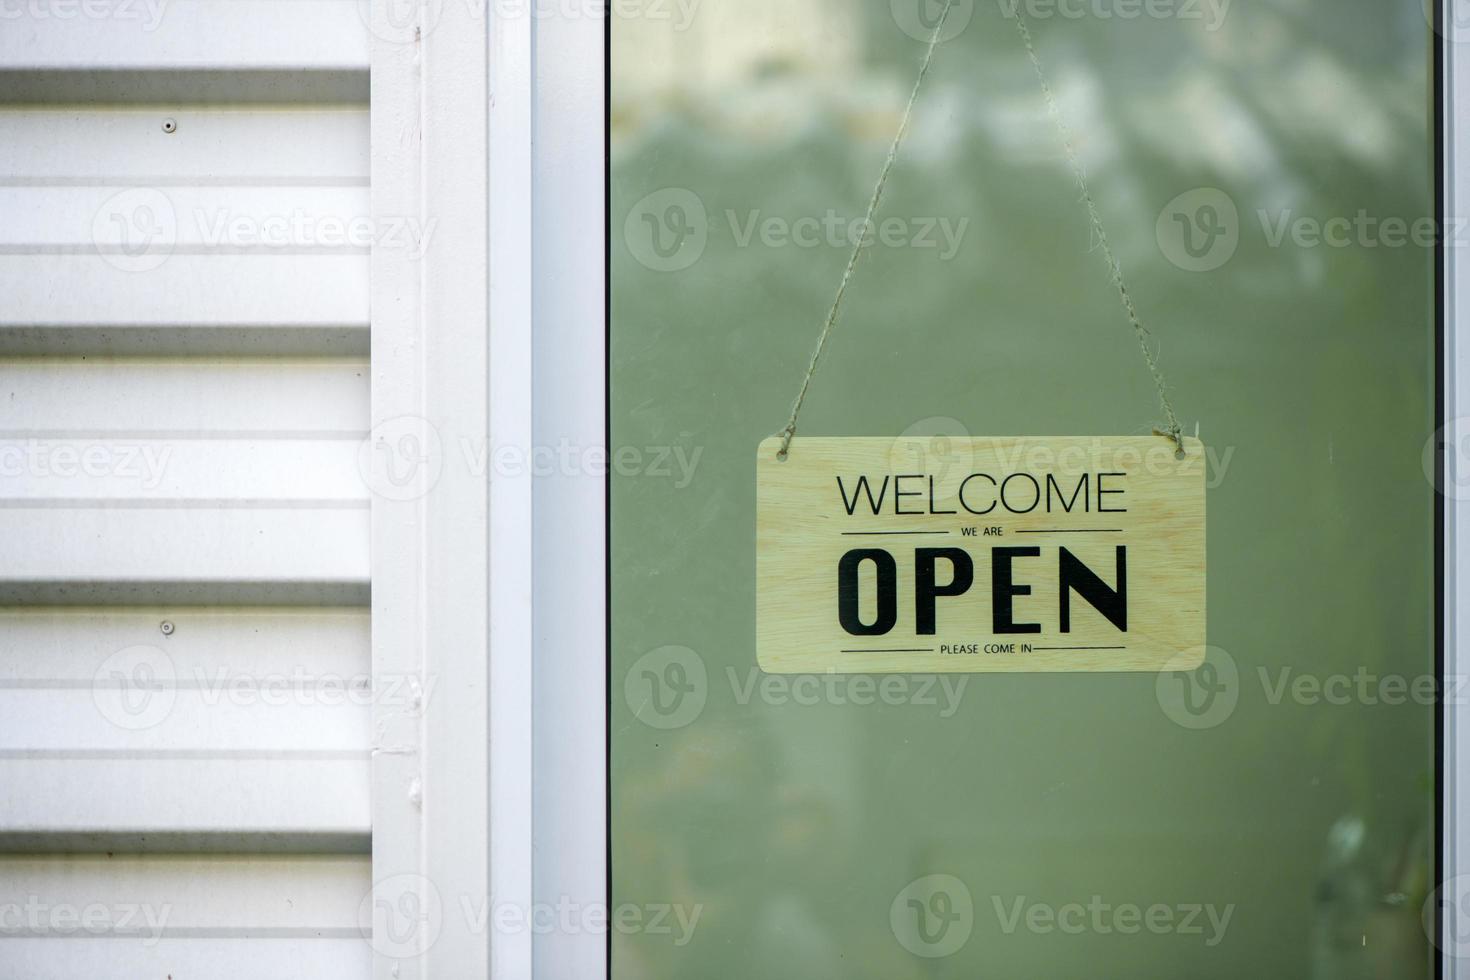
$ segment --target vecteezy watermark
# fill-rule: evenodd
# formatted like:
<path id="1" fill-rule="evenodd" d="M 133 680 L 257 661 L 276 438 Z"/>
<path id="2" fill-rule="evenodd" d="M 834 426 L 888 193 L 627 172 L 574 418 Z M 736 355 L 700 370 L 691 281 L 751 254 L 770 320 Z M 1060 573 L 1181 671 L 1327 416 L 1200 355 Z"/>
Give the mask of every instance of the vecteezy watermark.
<path id="1" fill-rule="evenodd" d="M 1424 474 L 1435 491 L 1450 500 L 1459 501 L 1470 499 L 1470 417 L 1460 416 L 1439 427 L 1426 441 L 1421 452 L 1421 463 Z"/>
<path id="2" fill-rule="evenodd" d="M 197 668 L 179 684 L 198 691 L 202 702 L 211 707 L 221 703 L 242 706 L 261 705 L 271 707 L 298 706 L 381 705 L 403 707 L 416 711 L 422 710 L 433 695 L 438 681 L 438 675 L 376 673 L 344 674 L 311 670 L 302 664 L 289 670 L 265 672 L 240 672 L 227 667 L 217 667 L 209 671 Z"/>
<path id="3" fill-rule="evenodd" d="M 1427 23 L 1441 36 L 1452 43 L 1463 43 L 1470 40 L 1470 0 L 1420 0 L 1421 9 Z"/>
<path id="4" fill-rule="evenodd" d="M 151 948 L 161 940 L 173 909 L 171 904 L 92 902 L 84 905 L 62 902 L 48 902 L 36 894 L 30 894 L 22 901 L 0 902 L 0 938 L 59 937 L 89 936 L 94 937 L 139 938 L 144 948 Z"/>
<path id="5" fill-rule="evenodd" d="M 639 263 L 654 271 L 673 272 L 689 268 L 702 256 L 708 240 L 708 216 L 702 199 L 692 191 L 684 188 L 666 188 L 650 193 L 635 203 L 626 216 L 623 228 L 623 239 L 628 250 Z"/>
<path id="6" fill-rule="evenodd" d="M 440 478 L 444 463 L 443 445 L 437 427 L 421 416 L 403 415 L 378 423 L 360 445 L 358 453 L 358 474 L 372 493 L 385 500 L 401 502 L 420 499 L 432 490 Z"/>
<path id="7" fill-rule="evenodd" d="M 646 652 L 630 666 L 624 678 L 624 700 L 636 718 L 652 728 L 666 730 L 682 728 L 696 720 L 704 710 L 709 693 L 708 674 L 703 658 L 690 648 L 677 645 L 665 645 Z"/>
<path id="8" fill-rule="evenodd" d="M 492 931 L 500 934 L 569 935 L 605 935 L 610 930 L 623 935 L 638 934 L 665 938 L 673 947 L 682 948 L 691 942 L 704 910 L 703 903 L 622 903 L 612 906 L 598 902 L 580 902 L 562 895 L 556 902 L 539 902 L 526 905 L 496 901 L 492 899 L 461 900 L 460 907 L 470 929 L 477 934 Z"/>
<path id="9" fill-rule="evenodd" d="M 564 895 L 553 902 L 539 902 L 526 905 L 496 900 L 492 897 L 460 895 L 447 903 L 434 883 L 420 874 L 405 873 L 384 877 L 362 899 L 358 912 L 359 932 L 377 954 L 396 959 L 416 956 L 432 948 L 453 917 L 456 930 L 476 935 L 606 935 L 610 930 L 623 935 L 638 934 L 663 938 L 678 948 L 691 943 L 703 912 L 703 905 L 655 902 L 609 905 L 599 902 L 583 902 Z"/>
<path id="10" fill-rule="evenodd" d="M 101 715 L 117 727 L 131 731 L 141 731 L 162 723 L 171 714 L 177 695 L 177 671 L 171 658 L 159 648 L 148 645 L 134 645 L 118 651 L 106 658 L 94 673 L 92 685 L 94 704 Z"/>
<path id="11" fill-rule="evenodd" d="M 733 667 L 726 667 L 726 675 L 738 705 L 747 705 L 754 699 L 771 706 L 797 705 L 866 706 L 880 704 L 891 706 L 910 705 L 935 709 L 939 718 L 951 718 L 959 708 L 970 677 L 964 674 L 802 674 L 790 675 L 764 674 L 752 665 L 741 674 Z"/>
<path id="12" fill-rule="evenodd" d="M 1031 20 L 1063 19 L 1074 20 L 1087 19 L 1129 21 L 1144 19 L 1155 20 L 1200 21 L 1207 32 L 1215 32 L 1222 26 L 1232 0 L 996 0 L 1001 11 L 1008 19 L 1022 14 Z"/>
<path id="13" fill-rule="evenodd" d="M 975 458 L 969 444 L 972 434 L 968 427 L 960 420 L 947 416 L 931 416 L 912 423 L 895 439 L 889 454 L 891 472 L 923 472 L 935 474 L 937 483 L 945 483 L 944 478 L 951 473 L 970 473 Z"/>
<path id="14" fill-rule="evenodd" d="M 358 0 L 359 18 L 373 35 L 387 42 L 407 44 L 426 36 L 438 27 L 448 10 L 477 22 L 492 16 L 498 23 L 525 19 L 568 22 L 572 21 L 613 19 L 664 24 L 674 32 L 687 31 L 692 24 L 702 0 L 386 0 Z"/>
<path id="15" fill-rule="evenodd" d="M 1444 881 L 1429 894 L 1421 910 L 1421 920 L 1425 933 L 1434 947 L 1456 959 L 1470 956 L 1470 875 L 1458 875 Z"/>
<path id="16" fill-rule="evenodd" d="M 0 441 L 0 477 L 11 478 L 25 477 L 37 479 L 114 478 L 137 483 L 144 490 L 157 489 L 163 481 L 173 450 L 173 446 L 148 443 L 133 445 L 112 441 L 98 441 L 28 438 L 14 441 Z"/>
<path id="17" fill-rule="evenodd" d="M 1164 206 L 1156 221 L 1156 240 L 1161 251 L 1170 262 L 1185 271 L 1202 272 L 1220 268 L 1233 256 L 1238 246 L 1240 233 L 1238 211 L 1233 200 L 1218 188 L 1203 187 L 1188 191 L 1175 197 Z"/>
<path id="18" fill-rule="evenodd" d="M 488 0 L 492 9 L 498 10 L 502 19 L 528 9 L 532 18 L 561 21 L 572 21 L 588 19 L 601 20 L 608 18 L 625 21 L 642 21 L 665 26 L 669 30 L 677 33 L 687 31 L 693 23 L 703 0 L 529 0 Z M 474 6 L 484 7 L 487 0 L 467 0 Z"/>
<path id="19" fill-rule="evenodd" d="M 403 873 L 380 878 L 360 902 L 358 912 L 358 931 L 377 954 L 390 958 L 410 958 L 428 951 L 437 940 L 444 926 L 445 907 L 437 887 L 424 875 Z"/>
<path id="20" fill-rule="evenodd" d="M 280 250 L 304 248 L 351 248 L 401 251 L 415 261 L 424 256 L 437 225 L 437 218 L 422 219 L 417 216 L 394 216 L 376 217 L 365 215 L 314 214 L 302 208 L 276 213 L 242 213 L 226 208 L 206 209 L 196 207 L 191 214 L 200 244 L 212 247 L 227 247 L 239 249 Z"/>
<path id="21" fill-rule="evenodd" d="M 713 231 L 727 232 L 735 248 L 802 249 L 830 248 L 845 251 L 858 247 L 904 248 L 933 251 L 940 261 L 949 261 L 958 254 L 970 223 L 969 217 L 929 216 L 888 216 L 870 221 L 862 216 L 845 215 L 830 207 L 818 214 L 772 214 L 758 208 L 745 210 L 724 209 L 723 224 L 712 228 L 708 211 L 701 197 L 686 188 L 664 188 L 643 197 L 630 208 L 623 225 L 623 238 L 630 254 L 643 266 L 657 272 L 674 272 L 689 268 L 701 259 Z"/>
<path id="22" fill-rule="evenodd" d="M 1410 219 L 1399 216 L 1379 216 L 1361 208 L 1353 216 L 1339 215 L 1324 217 L 1300 214 L 1289 208 L 1276 211 L 1259 209 L 1257 215 L 1266 244 L 1273 249 L 1289 244 L 1302 250 L 1323 247 L 1338 249 L 1353 247 L 1370 249 L 1414 247 L 1426 249 L 1433 248 L 1440 240 L 1441 224 L 1436 218 L 1424 216 Z M 1451 227 L 1456 231 L 1446 239 L 1447 244 L 1463 244 L 1465 223 L 1457 220 Z"/>
<path id="23" fill-rule="evenodd" d="M 1166 665 L 1156 677 L 1156 696 L 1165 715 L 1185 729 L 1209 729 L 1224 723 L 1233 713 L 1246 689 L 1258 686 L 1260 699 L 1269 707 L 1290 704 L 1307 707 L 1437 705 L 1459 706 L 1470 705 L 1470 675 L 1446 675 L 1442 678 L 1431 672 L 1411 673 L 1382 672 L 1362 664 L 1342 671 L 1312 672 L 1290 664 L 1258 665 L 1249 676 L 1251 684 L 1242 676 L 1233 657 L 1220 647 L 1205 647 L 1206 657 L 1196 668 L 1188 668 L 1198 657 L 1197 651 L 1186 651 L 1175 658 L 1180 666 Z"/>
<path id="24" fill-rule="evenodd" d="M 943 14 L 946 0 L 890 0 L 890 13 L 896 25 L 909 37 L 927 43 L 933 36 Z M 976 0 L 954 0 L 948 15 L 944 20 L 938 39 L 941 43 L 953 39 L 965 30 L 974 15 Z"/>
<path id="25" fill-rule="evenodd" d="M 958 711 L 970 678 L 963 674 L 765 674 L 753 664 L 742 669 L 726 665 L 723 675 L 736 705 L 745 706 L 755 701 L 774 707 L 853 706 L 912 706 L 934 710 L 940 718 L 948 719 Z M 710 673 L 702 656 L 686 646 L 666 645 L 642 654 L 624 674 L 624 699 L 635 718 L 660 731 L 683 728 L 699 718 L 710 696 Z"/>
<path id="26" fill-rule="evenodd" d="M 1155 693 L 1158 704 L 1168 718 L 1183 728 L 1194 730 L 1209 729 L 1220 725 L 1234 713 L 1240 694 L 1239 672 L 1233 657 L 1221 647 L 1207 646 L 1201 661 L 1199 649 L 1182 651 L 1160 670 L 1155 680 Z"/>
<path id="27" fill-rule="evenodd" d="M 136 24 L 144 34 L 156 31 L 162 22 L 168 0 L 0 0 L 0 22 L 25 19 L 32 21 L 102 21 Z"/>
<path id="28" fill-rule="evenodd" d="M 314 213 L 300 207 L 278 212 L 244 211 L 232 208 L 195 208 L 181 217 L 168 193 L 156 188 L 136 187 L 120 191 L 106 199 L 93 216 L 91 235 L 94 248 L 109 264 L 126 272 L 146 272 L 160 267 L 182 244 L 265 253 L 303 249 L 398 250 L 414 260 L 423 258 L 437 225 L 437 218 L 339 213 Z"/>
<path id="29" fill-rule="evenodd" d="M 1360 207 L 1354 214 L 1320 215 L 1300 213 L 1295 208 L 1263 209 L 1254 212 L 1262 243 L 1269 249 L 1384 249 L 1452 247 L 1470 246 L 1470 219 L 1457 217 L 1446 223 L 1432 216 L 1381 215 Z M 1174 197 L 1160 212 L 1156 222 L 1156 239 L 1162 253 L 1172 263 L 1185 271 L 1204 272 L 1220 268 L 1234 256 L 1244 231 L 1236 203 L 1221 189 L 1204 187 Z"/>
<path id="30" fill-rule="evenodd" d="M 555 477 L 638 478 L 668 481 L 676 491 L 692 485 L 705 450 L 701 445 L 675 444 L 607 447 L 600 445 L 580 446 L 564 438 L 553 444 L 495 444 L 466 437 L 451 439 L 448 449 L 438 427 L 420 416 L 401 416 L 379 423 L 359 445 L 357 461 L 360 478 L 373 494 L 388 500 L 406 501 L 420 498 L 433 490 L 446 471 L 480 480 Z"/>
<path id="31" fill-rule="evenodd" d="M 1065 19 L 1069 20 L 1094 19 L 1107 21 L 1170 20 L 1201 23 L 1206 31 L 1216 32 L 1223 24 L 1232 0 L 994 0 L 1002 16 L 1011 19 L 1021 16 L 1031 20 Z M 933 36 L 943 14 L 946 0 L 890 0 L 890 14 L 897 25 L 908 37 L 927 43 Z M 970 25 L 975 11 L 976 0 L 954 0 L 937 38 L 941 43 L 955 38 Z"/>
<path id="32" fill-rule="evenodd" d="M 1028 471 L 1056 470 L 1067 473 L 1081 473 L 1087 470 L 1164 475 L 1178 472 L 1180 465 L 1173 442 L 1166 437 L 1156 437 L 1147 448 L 1139 448 L 1133 441 L 1114 446 L 1097 436 L 1085 442 L 1073 442 L 1060 448 L 1043 441 L 981 438 L 979 445 L 990 444 L 1002 472 L 1022 476 L 1021 483 L 1034 482 L 1034 478 L 1024 475 Z M 1210 476 L 1206 485 L 1211 489 L 1224 481 L 1233 458 L 1235 446 L 1218 447 L 1207 446 L 1202 458 L 1189 465 L 1202 465 Z M 895 452 L 902 443 L 896 440 Z"/>
<path id="33" fill-rule="evenodd" d="M 946 503 L 959 496 L 963 480 L 974 472 L 976 448 L 993 447 L 1000 464 L 1011 473 L 1023 469 L 1060 469 L 1073 472 L 1088 468 L 1090 459 L 1102 464 L 1091 469 L 1129 468 L 1159 475 L 1175 472 L 1178 466 L 1172 443 L 1161 438 L 1157 446 L 1141 453 L 1131 445 L 1112 451 L 1098 438 L 1089 445 L 1077 444 L 1058 450 L 1043 443 L 1022 443 L 1011 449 L 1008 441 L 972 436 L 966 424 L 948 416 L 932 416 L 911 424 L 894 440 L 889 453 L 890 473 L 925 473 L 933 476 L 931 492 L 936 494 L 935 499 Z M 1207 490 L 1221 486 L 1229 470 L 1236 446 L 1203 446 Z"/>
<path id="34" fill-rule="evenodd" d="M 92 239 L 98 254 L 112 266 L 126 272 L 143 272 L 158 268 L 171 256 L 177 239 L 177 219 L 171 199 L 158 189 L 145 187 L 136 187 L 118 192 L 107 199 L 93 216 Z"/>
<path id="35" fill-rule="evenodd" d="M 1155 903 L 1144 906 L 1126 902 L 1116 904 L 1105 901 L 1101 895 L 1091 895 L 1085 903 L 1076 901 L 1056 905 L 1029 900 L 1027 896 L 1004 897 L 996 895 L 990 898 L 1001 932 L 1009 936 L 1020 930 L 1039 935 L 1059 933 L 1066 935 L 1136 935 L 1141 933 L 1200 937 L 1206 947 L 1213 948 L 1223 940 L 1235 910 L 1233 902 L 1220 907 L 1212 903 Z"/>
<path id="36" fill-rule="evenodd" d="M 913 955 L 928 959 L 947 957 L 959 951 L 969 941 L 974 925 L 974 907 L 971 893 L 964 881 L 952 875 L 932 874 L 915 879 L 901 889 L 890 904 L 889 917 L 891 931 L 899 944 Z"/>
<path id="37" fill-rule="evenodd" d="M 304 665 L 273 671 L 239 671 L 227 665 L 197 666 L 186 672 L 180 671 L 173 657 L 153 645 L 137 645 L 122 649 L 105 659 L 94 673 L 91 686 L 95 705 L 101 715 L 117 727 L 136 732 L 160 725 L 171 716 L 181 690 L 191 691 L 207 708 L 219 705 L 282 707 L 287 706 L 391 705 L 421 712 L 437 687 L 437 675 L 370 673 L 345 674 L 313 670 Z"/>
<path id="38" fill-rule="evenodd" d="M 1470 677 L 1446 676 L 1443 687 L 1435 674 L 1408 675 L 1392 673 L 1381 674 L 1359 664 L 1351 673 L 1336 672 L 1323 675 L 1299 671 L 1287 664 L 1273 668 L 1258 666 L 1257 673 L 1267 704 L 1278 705 L 1286 701 L 1300 705 L 1412 705 L 1431 706 L 1443 700 L 1447 704 L 1465 704 L 1470 691 Z"/>
<path id="39" fill-rule="evenodd" d="M 601 446 L 578 446 L 563 438 L 555 444 L 540 444 L 528 447 L 506 444 L 491 446 L 460 439 L 459 445 L 469 473 L 478 477 L 490 472 L 499 477 L 518 477 L 589 476 L 600 479 L 610 474 L 622 478 L 637 477 L 671 481 L 673 489 L 684 489 L 693 482 L 705 447 L 681 444 L 632 446 L 624 445 L 611 450 Z"/>
<path id="40" fill-rule="evenodd" d="M 856 247 L 908 248 L 935 251 L 940 261 L 949 261 L 958 253 L 970 221 L 969 217 L 952 218 L 943 216 L 906 217 L 890 216 L 870 221 L 863 217 L 842 215 L 829 207 L 823 214 L 792 217 L 764 214 L 759 208 L 743 212 L 726 209 L 724 215 L 737 248 L 747 248 L 753 243 L 772 249 L 791 247 L 800 249 L 827 248 L 850 250 Z"/>

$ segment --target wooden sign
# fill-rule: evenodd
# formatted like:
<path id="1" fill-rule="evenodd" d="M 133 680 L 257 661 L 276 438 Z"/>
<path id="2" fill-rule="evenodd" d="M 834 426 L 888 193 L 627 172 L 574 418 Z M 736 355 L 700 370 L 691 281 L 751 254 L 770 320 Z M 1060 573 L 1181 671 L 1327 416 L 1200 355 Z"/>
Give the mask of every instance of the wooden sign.
<path id="1" fill-rule="evenodd" d="M 1205 639 L 1205 469 L 1202 443 L 1187 438 L 1182 460 L 1167 438 L 1060 437 L 1010 438 L 919 436 L 892 438 L 796 438 L 785 461 L 777 460 L 778 438 L 762 441 L 757 455 L 757 657 L 762 670 L 773 673 L 1144 671 L 1193 668 L 1203 660 Z"/>

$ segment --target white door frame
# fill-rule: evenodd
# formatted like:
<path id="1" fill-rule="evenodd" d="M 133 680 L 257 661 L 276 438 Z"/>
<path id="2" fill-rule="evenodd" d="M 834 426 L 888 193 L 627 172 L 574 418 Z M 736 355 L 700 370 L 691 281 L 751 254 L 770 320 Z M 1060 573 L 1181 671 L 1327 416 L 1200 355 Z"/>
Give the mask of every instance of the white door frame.
<path id="1" fill-rule="evenodd" d="M 385 441 L 405 434 L 403 416 L 429 424 L 410 436 L 437 436 L 440 466 L 432 489 L 410 500 L 375 498 L 373 516 L 374 671 L 418 677 L 433 694 L 418 715 L 374 707 L 374 900 L 422 899 L 425 880 L 438 892 L 439 922 L 417 954 L 375 956 L 375 977 L 408 980 L 428 974 L 504 978 L 607 976 L 607 935 L 584 914 L 607 900 L 606 423 L 605 22 L 593 14 L 529 16 L 516 4 L 421 0 L 417 38 L 388 23 L 376 32 L 372 58 L 374 214 L 435 221 L 432 244 L 422 259 L 375 250 L 373 262 L 373 423 Z M 1444 248 L 1443 633 L 1445 679 L 1470 676 L 1470 476 L 1458 447 L 1470 441 L 1470 263 L 1459 249 Z M 1447 40 L 1443 47 L 1443 213 L 1448 231 L 1470 210 L 1470 114 L 1457 126 L 1455 106 L 1470 106 L 1470 29 L 1442 12 Z M 1470 708 L 1455 699 L 1443 708 L 1443 877 L 1470 876 L 1470 778 L 1456 775 L 1470 760 Z M 1439 896 L 1447 903 L 1441 945 L 1445 978 L 1470 980 L 1470 957 L 1457 957 L 1452 935 L 1459 887 Z M 532 928 L 535 909 L 575 909 L 572 927 Z M 487 898 L 493 915 L 477 928 L 460 905 Z M 375 24 L 382 24 L 389 0 L 372 0 Z M 1470 8 L 1470 0 L 1441 0 L 1445 11 Z M 465 467 L 477 449 L 485 465 Z"/>
<path id="2" fill-rule="evenodd" d="M 534 14 L 527 0 L 363 0 L 371 28 L 371 146 L 373 219 L 422 229 L 419 249 L 374 247 L 371 284 L 372 435 L 362 463 L 372 486 L 372 598 L 374 683 L 417 684 L 422 696 L 415 705 L 373 704 L 373 889 L 368 897 L 377 980 L 435 977 L 598 977 L 606 974 L 606 902 L 604 772 L 605 724 L 604 530 L 604 23 L 598 4 L 552 5 Z M 568 471 L 562 445 L 575 449 Z"/>
<path id="3" fill-rule="evenodd" d="M 525 452 L 531 441 L 531 16 L 510 4 L 436 0 L 409 5 L 373 0 L 370 8 L 372 188 L 374 219 L 420 229 L 419 248 L 374 247 L 371 278 L 372 439 L 366 466 L 374 490 L 372 526 L 373 653 L 375 685 L 416 683 L 423 696 L 411 707 L 376 698 L 373 713 L 373 839 L 372 942 L 377 980 L 440 976 L 530 977 L 532 934 L 491 915 L 491 902 L 525 910 L 531 903 L 531 479 L 526 473 L 491 474 L 486 462 L 492 446 Z"/>
<path id="4" fill-rule="evenodd" d="M 1438 895 L 1442 915 L 1439 945 L 1446 980 L 1470 980 L 1470 962 L 1463 937 L 1455 939 L 1456 921 L 1470 910 L 1459 908 L 1470 896 L 1470 837 L 1470 776 L 1458 770 L 1470 764 L 1470 706 L 1462 695 L 1455 695 L 1461 680 L 1470 677 L 1470 473 L 1466 472 L 1470 434 L 1470 258 L 1456 245 L 1460 217 L 1470 217 L 1470 21 L 1465 0 L 1442 0 L 1437 27 L 1441 38 L 1440 119 L 1443 158 L 1441 215 L 1444 243 L 1440 248 L 1443 297 L 1442 408 L 1437 485 L 1443 517 L 1442 647 L 1445 690 L 1452 694 L 1440 708 L 1442 720 L 1440 777 L 1442 794 L 1440 870 L 1445 884 Z M 1456 119 L 1460 106 L 1466 110 L 1463 120 Z"/>
<path id="5" fill-rule="evenodd" d="M 564 13 L 536 20 L 534 188 L 534 444 L 542 455 L 535 484 L 534 556 L 535 746 L 535 900 L 539 907 L 568 908 L 563 927 L 536 935 L 534 978 L 596 980 L 608 975 L 608 928 L 590 923 L 588 912 L 605 912 L 608 898 L 606 788 L 607 709 L 606 532 L 606 237 L 605 18 L 598 16 L 565 16 L 566 4 L 548 4 Z M 589 0 L 586 10 L 597 10 L 602 4 Z"/>

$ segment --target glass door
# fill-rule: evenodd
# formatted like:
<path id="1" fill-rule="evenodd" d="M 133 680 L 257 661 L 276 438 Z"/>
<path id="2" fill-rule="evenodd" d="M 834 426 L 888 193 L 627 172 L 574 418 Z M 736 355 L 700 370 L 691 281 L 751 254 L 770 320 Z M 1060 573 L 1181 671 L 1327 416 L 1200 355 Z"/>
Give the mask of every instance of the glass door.
<path id="1" fill-rule="evenodd" d="M 611 975 L 621 978 L 1196 977 L 1421 978 L 1435 976 L 1437 529 L 1435 32 L 1418 0 L 955 0 L 639 0 L 610 15 L 609 806 Z M 1157 393 L 1106 259 L 1114 256 L 1186 433 L 1205 443 L 1208 656 L 1197 668 L 1154 672 L 765 674 L 756 663 L 756 445 L 784 426 L 843 277 L 846 296 L 801 409 L 803 436 L 924 436 L 937 453 L 972 436 L 1147 436 L 1160 423 Z M 912 110 L 871 224 L 864 216 L 912 97 Z"/>

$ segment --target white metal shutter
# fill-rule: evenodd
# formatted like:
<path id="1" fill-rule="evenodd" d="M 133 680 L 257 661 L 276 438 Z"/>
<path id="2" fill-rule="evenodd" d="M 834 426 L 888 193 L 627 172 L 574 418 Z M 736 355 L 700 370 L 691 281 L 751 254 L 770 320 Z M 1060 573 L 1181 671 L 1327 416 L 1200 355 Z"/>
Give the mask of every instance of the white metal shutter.
<path id="1" fill-rule="evenodd" d="M 152 977 L 329 978 L 370 976 L 372 950 L 359 934 L 359 909 L 370 891 L 369 498 L 357 457 L 368 426 L 368 35 L 353 0 L 41 0 L 7 6 L 0 40 L 0 978 Z"/>

